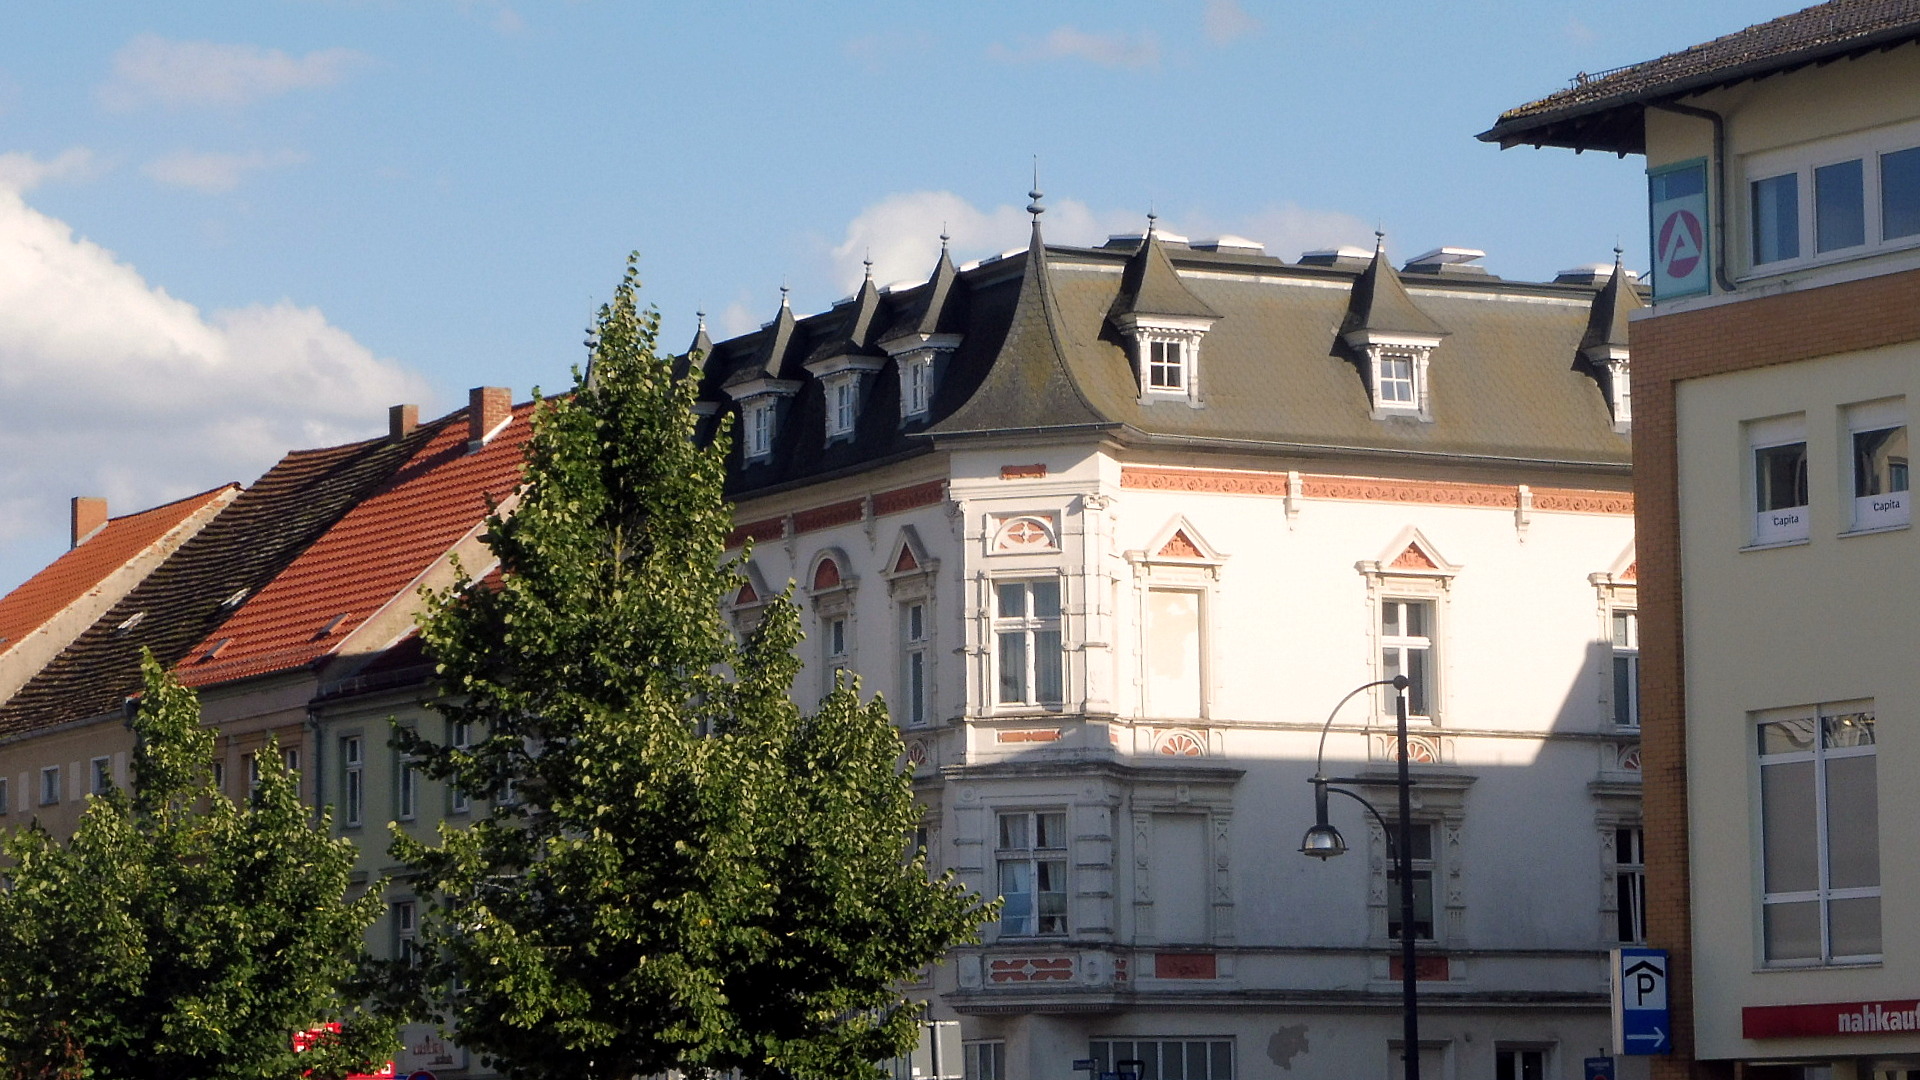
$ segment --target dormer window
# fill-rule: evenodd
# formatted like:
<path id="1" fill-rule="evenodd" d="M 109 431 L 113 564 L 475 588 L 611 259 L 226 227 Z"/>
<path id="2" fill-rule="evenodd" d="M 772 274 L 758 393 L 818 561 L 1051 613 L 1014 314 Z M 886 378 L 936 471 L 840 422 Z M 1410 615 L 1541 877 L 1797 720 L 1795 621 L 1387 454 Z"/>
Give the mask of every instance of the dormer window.
<path id="1" fill-rule="evenodd" d="M 1431 420 L 1429 370 L 1432 351 L 1440 343 L 1437 337 L 1418 338 L 1401 334 L 1387 335 L 1362 332 L 1348 335 L 1348 341 L 1361 353 L 1367 378 L 1373 418 L 1403 417 L 1424 420 Z"/>
<path id="2" fill-rule="evenodd" d="M 775 403 L 771 398 L 760 398 L 748 401 L 742 407 L 744 427 L 743 434 L 743 456 L 749 460 L 764 458 L 771 454 L 773 438 Z"/>
<path id="3" fill-rule="evenodd" d="M 1184 394 L 1188 383 L 1185 348 L 1183 342 L 1175 340 L 1151 340 L 1149 344 L 1150 354 L 1147 385 L 1148 392 L 1171 392 Z"/>
<path id="4" fill-rule="evenodd" d="M 1402 408 L 1411 410 L 1419 408 L 1415 374 L 1416 358 L 1412 351 L 1380 349 L 1375 356 L 1377 406 L 1381 408 Z"/>
<path id="5" fill-rule="evenodd" d="M 901 414 L 903 419 L 915 418 L 926 415 L 930 407 L 933 354 L 931 350 L 917 350 L 899 361 L 901 388 Z"/>
<path id="6" fill-rule="evenodd" d="M 857 373 L 844 373 L 823 382 L 827 402 L 826 437 L 829 443 L 841 438 L 850 438 L 854 433 L 857 414 L 859 379 Z"/>

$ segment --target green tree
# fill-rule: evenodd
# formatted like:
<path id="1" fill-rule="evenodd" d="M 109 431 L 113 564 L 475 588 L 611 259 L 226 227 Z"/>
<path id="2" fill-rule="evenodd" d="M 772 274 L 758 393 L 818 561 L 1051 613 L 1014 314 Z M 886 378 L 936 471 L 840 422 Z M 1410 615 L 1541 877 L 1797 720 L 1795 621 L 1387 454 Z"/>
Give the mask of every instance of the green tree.
<path id="1" fill-rule="evenodd" d="M 539 403 L 517 508 L 489 518 L 487 538 L 503 574 L 442 593 L 422 629 L 443 690 L 433 708 L 480 739 L 469 751 L 397 734 L 426 772 L 492 804 L 486 817 L 425 847 L 396 832 L 395 849 L 431 902 L 422 924 L 422 964 L 411 972 L 454 1038 L 513 1077 L 623 1078 L 673 1069 L 696 1072 L 734 1068 L 751 1078 L 877 1078 L 876 1063 L 912 1045 L 918 1011 L 896 989 L 958 941 L 971 940 L 990 909 L 948 877 L 933 881 L 906 843 L 920 815 L 885 708 L 844 682 L 809 716 L 790 701 L 800 622 L 782 597 L 743 644 L 722 623 L 721 598 L 739 584 L 725 550 L 732 514 L 722 495 L 725 436 L 707 446 L 695 437 L 694 388 L 655 353 L 657 315 L 636 309 L 633 263 L 596 321 L 587 376 L 568 397 Z"/>
<path id="2" fill-rule="evenodd" d="M 91 796 L 76 833 L 63 843 L 35 822 L 9 834 L 2 845 L 10 888 L 0 892 L 0 1074 L 16 1080 L 45 1077 L 63 1080 L 268 1080 L 337 1077 L 388 1057 L 397 1046 L 391 1025 L 358 1013 L 345 990 L 360 970 L 364 932 L 380 912 L 377 896 L 347 899 L 355 856 L 350 841 L 329 839 L 324 818 L 316 824 L 272 743 L 260 755 L 260 782 L 242 805 L 226 798 L 210 781 L 215 734 L 201 725 L 196 697 L 171 678 L 148 654 L 144 659 L 145 691 L 134 719 L 133 791 Z M 309 1053 L 293 1053 L 292 1034 L 342 1020 L 343 1029 Z"/>

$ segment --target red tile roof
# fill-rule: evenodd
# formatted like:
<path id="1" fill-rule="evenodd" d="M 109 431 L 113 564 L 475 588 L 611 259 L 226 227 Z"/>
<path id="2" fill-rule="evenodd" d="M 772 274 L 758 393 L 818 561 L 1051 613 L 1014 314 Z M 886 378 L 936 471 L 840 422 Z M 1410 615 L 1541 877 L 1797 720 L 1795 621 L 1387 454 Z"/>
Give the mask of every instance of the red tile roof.
<path id="1" fill-rule="evenodd" d="M 397 443 L 384 438 L 334 447 L 289 453 L 119 602 L 0 707 L 0 739 L 68 722 L 117 715 L 126 696 L 141 689 L 140 650 L 148 647 L 162 664 L 175 664 L 233 612 L 222 601 L 236 594 L 253 595 L 354 505 L 394 474 L 436 432 L 425 427 Z"/>
<path id="2" fill-rule="evenodd" d="M 200 687 L 309 666 L 330 656 L 368 619 L 393 603 L 412 604 L 420 577 L 485 520 L 490 499 L 497 503 L 512 493 L 520 480 L 524 446 L 530 434 L 531 403 L 515 407 L 513 421 L 477 452 L 468 453 L 468 427 L 463 409 L 442 420 L 440 430 L 384 485 L 354 506 L 330 529 L 183 657 L 176 670 L 184 683 Z"/>
<path id="3" fill-rule="evenodd" d="M 95 589 L 117 570 L 149 550 L 177 545 L 195 530 L 181 527 L 203 523 L 211 515 L 195 516 L 218 502 L 229 501 L 240 486 L 230 484 L 138 513 L 111 519 L 103 528 L 0 599 L 0 653 L 7 652 L 35 630 Z"/>

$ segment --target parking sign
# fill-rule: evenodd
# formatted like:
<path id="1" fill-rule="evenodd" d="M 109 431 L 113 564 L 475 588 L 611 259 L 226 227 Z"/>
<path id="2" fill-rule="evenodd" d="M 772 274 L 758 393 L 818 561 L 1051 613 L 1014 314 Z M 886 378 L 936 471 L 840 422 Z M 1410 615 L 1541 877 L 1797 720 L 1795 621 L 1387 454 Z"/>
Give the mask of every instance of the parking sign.
<path id="1" fill-rule="evenodd" d="M 1613 950 L 1611 970 L 1614 1042 L 1616 1054 L 1634 1056 L 1662 1055 L 1672 1053 L 1670 1012 L 1668 1004 L 1669 961 L 1665 950 L 1623 947 Z"/>

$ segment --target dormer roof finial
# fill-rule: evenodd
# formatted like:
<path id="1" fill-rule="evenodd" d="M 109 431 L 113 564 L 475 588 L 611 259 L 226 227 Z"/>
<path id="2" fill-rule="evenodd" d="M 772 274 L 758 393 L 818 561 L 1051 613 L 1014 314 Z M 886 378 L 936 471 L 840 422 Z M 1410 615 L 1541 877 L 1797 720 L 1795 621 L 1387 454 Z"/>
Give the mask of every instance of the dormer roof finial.
<path id="1" fill-rule="evenodd" d="M 781 299 L 781 307 L 785 308 L 789 307 L 789 296 L 790 288 L 783 276 L 783 281 L 780 287 Z"/>
<path id="2" fill-rule="evenodd" d="M 703 310 L 696 310 L 697 322 L 697 331 L 704 331 L 707 329 L 705 320 L 706 318 L 706 312 Z"/>
<path id="3" fill-rule="evenodd" d="M 873 261 L 871 258 L 871 251 L 869 247 L 863 260 L 863 265 L 865 272 L 865 280 L 872 281 L 872 273 Z"/>
<path id="4" fill-rule="evenodd" d="M 1041 202 L 1044 193 L 1039 188 L 1037 156 L 1035 154 L 1033 169 L 1033 186 L 1029 193 L 1030 203 L 1026 210 L 1033 216 L 1035 228 L 1038 227 L 1040 215 L 1044 213 L 1045 209 Z"/>
<path id="5" fill-rule="evenodd" d="M 939 238 L 941 242 L 941 248 L 942 252 L 947 251 L 951 237 L 949 231 L 948 223 L 943 220 L 942 229 Z"/>

